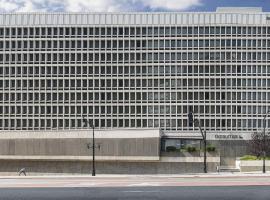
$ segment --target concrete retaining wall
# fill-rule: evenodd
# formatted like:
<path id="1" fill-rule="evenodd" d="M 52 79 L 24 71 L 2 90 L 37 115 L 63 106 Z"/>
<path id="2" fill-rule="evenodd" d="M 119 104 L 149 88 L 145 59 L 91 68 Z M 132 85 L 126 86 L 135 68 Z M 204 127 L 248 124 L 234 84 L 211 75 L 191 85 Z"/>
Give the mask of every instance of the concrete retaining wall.
<path id="1" fill-rule="evenodd" d="M 99 174 L 173 174 L 196 173 L 203 173 L 203 162 L 96 162 L 96 173 Z M 36 161 L 2 160 L 0 163 L 0 175 L 18 175 L 18 171 L 22 168 L 26 168 L 27 174 L 31 175 L 66 174 L 91 174 L 92 166 L 92 162 L 80 161 Z M 216 172 L 216 166 L 218 163 L 212 162 L 208 164 L 208 172 Z"/>
<path id="2" fill-rule="evenodd" d="M 247 161 L 242 161 L 241 159 L 240 164 L 240 170 L 243 172 L 261 171 L 262 171 L 263 165 L 263 160 Z M 266 165 L 266 171 L 270 171 L 270 161 L 268 160 L 267 159 L 265 163 Z"/>

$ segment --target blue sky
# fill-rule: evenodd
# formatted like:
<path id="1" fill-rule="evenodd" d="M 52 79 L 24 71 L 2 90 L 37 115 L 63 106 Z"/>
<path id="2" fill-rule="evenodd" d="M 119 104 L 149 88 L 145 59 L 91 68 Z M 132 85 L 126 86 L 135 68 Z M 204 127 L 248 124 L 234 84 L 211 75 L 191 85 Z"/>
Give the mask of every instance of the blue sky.
<path id="1" fill-rule="evenodd" d="M 192 11 L 215 11 L 216 9 L 216 7 L 228 6 L 241 7 L 262 7 L 263 9 L 263 11 L 267 11 L 270 12 L 270 0 L 203 0 L 201 1 L 203 5 L 201 6 L 196 7 L 192 7 L 187 10 Z"/>
<path id="2" fill-rule="evenodd" d="M 270 12 L 270 0 L 0 0 L 0 12 L 18 12 L 41 11 L 46 12 L 69 11 L 77 12 L 80 11 L 91 11 L 102 12 L 107 11 L 111 12 L 118 11 L 182 11 L 215 11 L 216 7 L 221 6 L 241 6 L 247 7 L 252 6 L 259 7 L 263 7 L 263 10 Z"/>

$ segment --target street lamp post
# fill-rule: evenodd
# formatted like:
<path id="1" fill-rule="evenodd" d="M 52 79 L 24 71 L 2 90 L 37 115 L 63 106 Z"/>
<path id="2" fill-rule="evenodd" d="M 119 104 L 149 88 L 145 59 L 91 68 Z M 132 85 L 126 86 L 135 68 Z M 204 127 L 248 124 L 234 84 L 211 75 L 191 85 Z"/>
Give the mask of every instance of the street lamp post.
<path id="1" fill-rule="evenodd" d="M 267 172 L 266 171 L 265 161 L 266 157 L 266 135 L 265 131 L 266 127 L 266 120 L 267 116 L 270 112 L 270 108 L 266 113 L 263 120 L 263 173 Z"/>
<path id="2" fill-rule="evenodd" d="M 92 148 L 92 176 L 95 176 L 96 175 L 95 164 L 95 135 L 94 131 L 95 127 L 93 123 L 92 125 L 88 119 L 87 121 L 84 117 L 83 120 L 83 121 L 88 124 L 90 125 L 88 126 L 92 126 L 92 147 L 89 146 L 91 145 L 87 145 L 88 149 Z"/>
<path id="3" fill-rule="evenodd" d="M 206 152 L 207 154 L 206 150 L 207 146 L 206 148 L 207 144 L 206 135 L 206 131 L 204 131 L 204 140 L 203 138 L 204 144 L 204 173 L 207 173 L 207 155 Z"/>
<path id="4" fill-rule="evenodd" d="M 192 125 L 194 122 L 194 125 L 197 121 L 199 128 L 200 132 L 202 136 L 204 145 L 204 173 L 207 173 L 207 156 L 206 149 L 207 143 L 206 134 L 206 130 L 203 131 L 199 120 L 194 118 L 193 117 L 193 112 L 189 112 L 188 116 L 189 120 L 189 124 Z"/>
<path id="5" fill-rule="evenodd" d="M 207 157 L 206 148 L 207 144 L 206 135 L 206 130 L 203 131 L 201 127 L 201 125 L 198 119 L 194 119 L 194 125 L 196 121 L 197 121 L 201 134 L 203 138 L 204 148 L 204 173 L 207 173 Z"/>
<path id="6" fill-rule="evenodd" d="M 92 160 L 92 176 L 95 176 L 96 175 L 95 168 L 95 141 L 94 128 L 95 128 L 93 124 L 92 126 L 93 131 L 92 142 L 92 155 L 93 153 Z"/>

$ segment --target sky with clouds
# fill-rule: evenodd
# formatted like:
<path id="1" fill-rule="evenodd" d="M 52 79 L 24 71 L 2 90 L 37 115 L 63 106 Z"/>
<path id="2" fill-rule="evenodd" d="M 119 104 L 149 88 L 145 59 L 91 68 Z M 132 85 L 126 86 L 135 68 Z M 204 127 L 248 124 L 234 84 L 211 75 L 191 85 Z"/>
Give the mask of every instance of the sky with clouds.
<path id="1" fill-rule="evenodd" d="M 106 11 L 112 12 L 119 11 L 152 11 L 150 12 L 159 11 L 215 11 L 216 7 L 221 6 L 250 6 L 263 7 L 263 11 L 270 11 L 270 0 L 0 0 L 0 12 L 30 12 L 34 11 L 51 12 L 60 12 L 65 11 L 78 12 L 82 11 L 86 12 L 91 11 L 99 12 Z"/>

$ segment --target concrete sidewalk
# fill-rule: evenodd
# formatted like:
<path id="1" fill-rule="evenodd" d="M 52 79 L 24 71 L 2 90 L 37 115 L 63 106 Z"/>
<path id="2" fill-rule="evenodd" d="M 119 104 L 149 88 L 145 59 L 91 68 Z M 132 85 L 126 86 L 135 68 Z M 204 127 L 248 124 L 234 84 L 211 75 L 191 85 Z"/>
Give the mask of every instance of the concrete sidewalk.
<path id="1" fill-rule="evenodd" d="M 94 177 L 90 176 L 64 176 L 66 175 L 58 176 L 20 176 L 0 177 L 0 188 L 64 188 L 69 187 L 67 188 L 100 187 L 106 188 L 115 187 L 125 187 L 129 188 L 136 187 L 167 187 L 172 186 L 177 187 L 186 186 L 184 187 L 205 186 L 211 187 L 222 186 L 228 186 L 232 187 L 237 186 L 270 186 L 270 174 L 219 174 L 189 174 L 185 175 L 144 175 L 146 176 L 138 175 L 99 175 Z"/>
<path id="2" fill-rule="evenodd" d="M 52 179 L 57 178 L 106 178 L 157 178 L 197 178 L 202 177 L 200 178 L 231 177 L 270 177 L 270 172 L 268 172 L 264 174 L 261 172 L 233 172 L 235 173 L 227 172 L 224 172 L 220 173 L 210 173 L 204 174 L 206 173 L 186 174 L 152 174 L 140 175 L 118 174 L 96 174 L 96 176 L 81 174 L 76 174 L 72 175 L 68 174 L 44 174 L 44 175 L 28 173 L 29 175 L 25 176 L 13 175 L 0 175 L 0 179 L 12 179 L 16 178 L 27 179 L 33 178 L 32 179 L 48 178 Z"/>

